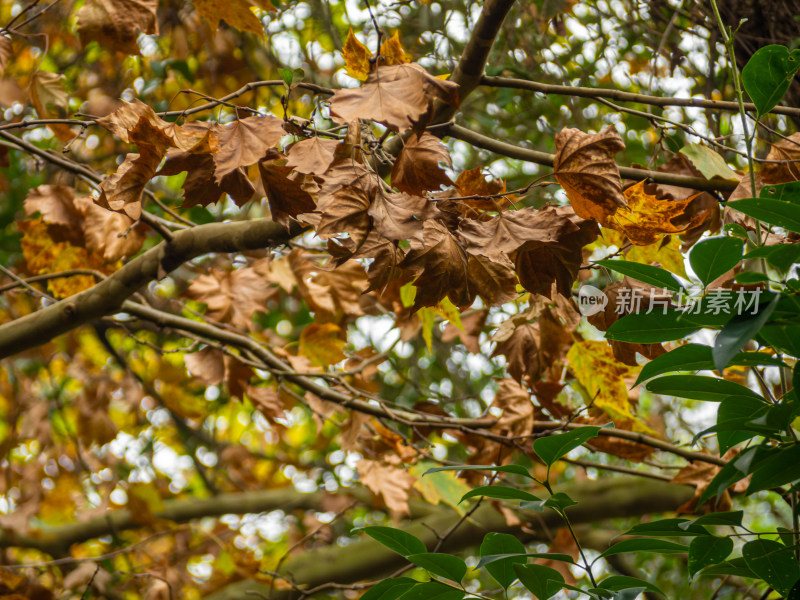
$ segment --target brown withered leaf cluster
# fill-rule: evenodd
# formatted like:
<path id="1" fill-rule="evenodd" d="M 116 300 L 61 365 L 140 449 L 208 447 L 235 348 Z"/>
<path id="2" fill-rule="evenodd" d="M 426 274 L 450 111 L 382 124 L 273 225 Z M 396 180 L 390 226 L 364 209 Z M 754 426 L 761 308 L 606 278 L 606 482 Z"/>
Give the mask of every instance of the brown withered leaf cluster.
<path id="1" fill-rule="evenodd" d="M 705 230 L 715 230 L 719 225 L 719 209 L 716 201 L 710 201 L 706 195 L 689 190 L 678 199 L 674 196 L 684 188 L 665 189 L 660 186 L 645 186 L 643 181 L 625 189 L 613 156 L 626 147 L 613 125 L 596 134 L 588 134 L 576 129 L 564 129 L 555 136 L 556 150 L 554 161 L 554 175 L 566 192 L 570 202 L 577 215 L 621 232 L 635 245 L 650 245 L 671 234 L 686 234 L 693 244 Z M 684 170 L 691 170 L 690 165 L 681 165 Z"/>

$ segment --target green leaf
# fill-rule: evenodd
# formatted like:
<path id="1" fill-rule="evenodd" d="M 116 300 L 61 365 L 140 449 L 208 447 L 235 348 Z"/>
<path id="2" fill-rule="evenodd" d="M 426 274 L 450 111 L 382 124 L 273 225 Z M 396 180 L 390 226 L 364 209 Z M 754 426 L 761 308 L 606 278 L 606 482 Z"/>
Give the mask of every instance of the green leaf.
<path id="1" fill-rule="evenodd" d="M 711 370 L 715 368 L 712 353 L 712 348 L 708 346 L 690 343 L 678 347 L 650 361 L 643 366 L 633 387 L 647 380 L 662 374 L 677 371 L 686 371 Z M 781 360 L 761 352 L 739 352 L 731 360 L 729 365 L 754 366 L 760 365 L 785 366 Z"/>
<path id="2" fill-rule="evenodd" d="M 457 466 L 438 467 L 429 469 L 423 473 L 423 476 L 433 473 L 443 471 L 457 471 L 480 470 L 495 472 L 510 473 L 520 475 L 531 479 L 535 479 L 525 468 L 519 465 L 505 465 L 501 466 L 481 465 L 463 465 Z"/>
<path id="3" fill-rule="evenodd" d="M 777 244 L 770 246 L 763 246 L 755 249 L 745 255 L 745 259 L 763 258 L 770 264 L 776 267 L 782 271 L 788 271 L 791 266 L 800 261 L 800 244 Z"/>
<path id="4" fill-rule="evenodd" d="M 800 67 L 800 50 L 789 51 L 784 45 L 768 45 L 756 50 L 742 70 L 742 84 L 756 107 L 759 116 L 764 115 L 777 105 L 788 89 L 796 73 Z"/>
<path id="5" fill-rule="evenodd" d="M 695 375 L 668 375 L 650 381 L 645 386 L 647 390 L 655 393 L 698 400 L 720 402 L 726 398 L 733 395 L 750 397 L 764 401 L 760 396 L 748 388 L 739 384 L 715 377 Z"/>
<path id="6" fill-rule="evenodd" d="M 746 198 L 726 203 L 731 209 L 737 210 L 756 219 L 792 232 L 800 232 L 800 205 L 778 200 L 763 198 Z"/>
<path id="7" fill-rule="evenodd" d="M 766 344 L 778 351 L 788 354 L 795 357 L 800 357 L 800 326 L 792 324 L 767 324 L 759 332 L 759 337 L 764 340 Z"/>
<path id="8" fill-rule="evenodd" d="M 789 593 L 786 597 L 786 600 L 800 600 L 800 581 L 798 581 L 792 588 Z"/>
<path id="9" fill-rule="evenodd" d="M 748 566 L 754 573 L 782 595 L 786 595 L 800 578 L 800 565 L 796 560 L 792 550 L 775 541 L 766 539 L 758 539 L 746 543 L 742 549 L 742 555 Z"/>
<path id="10" fill-rule="evenodd" d="M 758 283 L 765 283 L 770 281 L 770 279 L 766 274 L 752 271 L 745 271 L 737 274 L 733 280 L 737 283 L 747 285 Z"/>
<path id="11" fill-rule="evenodd" d="M 640 589 L 656 593 L 661 595 L 666 596 L 658 587 L 651 583 L 637 578 L 626 576 L 611 576 L 601 581 L 598 587 L 602 589 L 606 589 L 612 591 L 620 591 L 632 589 Z"/>
<path id="12" fill-rule="evenodd" d="M 732 527 L 737 526 L 741 526 L 742 523 L 743 513 L 742 509 L 737 511 L 730 511 L 710 513 L 699 517 L 690 523 L 696 526 L 703 525 L 713 525 L 728 526 Z"/>
<path id="13" fill-rule="evenodd" d="M 632 539 L 624 540 L 613 545 L 603 552 L 599 557 L 604 557 L 623 553 L 634 552 L 653 552 L 669 554 L 686 552 L 689 547 L 684 544 L 649 538 Z"/>
<path id="14" fill-rule="evenodd" d="M 695 525 L 694 521 L 683 518 L 669 518 L 650 522 L 638 524 L 623 534 L 626 535 L 643 535 L 665 537 L 680 537 L 685 536 L 708 535 L 708 531 L 703 527 Z"/>
<path id="15" fill-rule="evenodd" d="M 522 554 L 513 554 L 489 555 L 481 557 L 475 567 L 478 568 L 492 564 L 503 560 L 507 560 L 511 558 L 534 558 L 545 559 L 575 564 L 574 560 L 570 555 L 559 553 L 526 553 Z"/>
<path id="16" fill-rule="evenodd" d="M 369 526 L 353 531 L 362 531 L 389 549 L 405 557 L 415 554 L 427 553 L 427 549 L 425 545 L 421 540 L 409 533 L 402 530 L 391 527 L 381 526 Z"/>
<path id="17" fill-rule="evenodd" d="M 467 564 L 460 558 L 452 555 L 440 553 L 427 553 L 415 554 L 405 557 L 412 563 L 434 574 L 454 581 L 459 582 L 463 579 L 467 572 Z"/>
<path id="18" fill-rule="evenodd" d="M 688 560 L 688 567 L 690 575 L 693 576 L 702 569 L 710 565 L 719 563 L 725 560 L 733 550 L 734 544 L 732 539 L 727 537 L 709 536 L 701 536 L 693 539 L 689 545 Z"/>
<path id="19" fill-rule="evenodd" d="M 489 485 L 491 486 L 483 486 L 473 489 L 462 497 L 461 501 L 478 496 L 483 496 L 498 499 L 509 499 L 533 501 L 537 501 L 541 499 L 521 489 L 504 486 Z"/>
<path id="20" fill-rule="evenodd" d="M 747 495 L 759 491 L 779 487 L 786 484 L 794 482 L 800 478 L 800 444 L 795 444 L 788 447 L 778 449 L 773 452 L 759 464 L 758 469 L 753 471 L 751 480 L 747 490 Z"/>
<path id="21" fill-rule="evenodd" d="M 701 326 L 686 320 L 683 312 L 673 309 L 659 310 L 650 313 L 642 312 L 627 315 L 613 323 L 606 332 L 606 339 L 636 343 L 656 343 L 680 339 L 696 331 Z"/>
<path id="22" fill-rule="evenodd" d="M 421 476 L 437 464 L 432 461 L 421 461 L 409 468 L 409 472 L 419 479 L 413 485 L 422 495 L 425 500 L 434 506 L 443 503 L 454 508 L 458 512 L 462 513 L 465 509 L 459 503 L 463 495 L 470 490 L 470 486 L 456 476 L 455 472 L 444 472 L 434 473 L 426 477 Z"/>
<path id="23" fill-rule="evenodd" d="M 517 538 L 509 534 L 492 532 L 485 535 L 479 550 L 481 559 L 502 555 L 517 555 L 525 553 L 525 547 Z M 517 578 L 513 568 L 513 564 L 524 564 L 527 559 L 523 556 L 513 556 L 502 559 L 496 559 L 489 564 L 485 564 L 486 569 L 503 589 L 507 589 Z M 483 566 L 479 560 L 478 567 Z"/>
<path id="24" fill-rule="evenodd" d="M 534 564 L 528 565 L 515 565 L 514 568 L 521 582 L 534 596 L 538 600 L 547 600 L 557 593 L 564 587 L 565 581 L 562 575 L 554 569 L 546 566 Z"/>
<path id="25" fill-rule="evenodd" d="M 418 583 L 417 581 L 406 577 L 387 579 L 378 583 L 361 596 L 359 600 L 395 600 L 412 587 Z"/>
<path id="26" fill-rule="evenodd" d="M 716 337 L 713 352 L 713 356 L 716 369 L 721 372 L 734 356 L 748 341 L 754 337 L 767 321 L 777 306 L 780 296 L 776 295 L 768 304 L 760 306 L 758 313 L 754 315 L 748 313 L 734 315 L 731 319 L 721 330 Z"/>
<path id="27" fill-rule="evenodd" d="M 744 243 L 741 239 L 731 237 L 710 238 L 699 242 L 693 247 L 689 256 L 690 265 L 697 276 L 706 286 L 710 283 L 736 266 L 742 259 Z"/>
<path id="28" fill-rule="evenodd" d="M 756 574 L 748 567 L 743 557 L 738 557 L 707 568 L 699 575 L 704 576 L 733 576 L 751 578 L 757 578 Z"/>
<path id="29" fill-rule="evenodd" d="M 462 600 L 465 595 L 465 592 L 451 587 L 436 581 L 429 581 L 431 582 L 420 583 L 413 587 L 398 598 L 398 600 Z"/>
<path id="30" fill-rule="evenodd" d="M 683 289 L 682 285 L 678 281 L 673 274 L 666 270 L 656 266 L 623 260 L 600 260 L 595 263 L 612 270 L 628 276 L 647 284 L 677 292 Z"/>
<path id="31" fill-rule="evenodd" d="M 691 143 L 684 146 L 680 151 L 701 173 L 707 179 L 719 179 L 738 182 L 740 178 L 727 164 L 724 158 L 719 154 L 710 148 L 698 143 Z"/>
<path id="32" fill-rule="evenodd" d="M 552 435 L 538 439 L 533 442 L 533 450 L 548 467 L 552 466 L 555 462 L 573 449 L 581 445 L 590 439 L 596 437 L 599 433 L 600 427 L 592 426 L 588 426 L 572 430 L 564 433 Z"/>

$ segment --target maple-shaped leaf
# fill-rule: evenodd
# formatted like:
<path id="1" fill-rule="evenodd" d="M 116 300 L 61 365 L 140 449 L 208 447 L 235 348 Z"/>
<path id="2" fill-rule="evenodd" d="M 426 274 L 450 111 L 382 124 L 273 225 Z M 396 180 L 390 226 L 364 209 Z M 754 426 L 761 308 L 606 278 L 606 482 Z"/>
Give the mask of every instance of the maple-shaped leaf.
<path id="1" fill-rule="evenodd" d="M 510 204 L 510 199 L 506 197 L 490 198 L 506 191 L 506 182 L 498 179 L 487 179 L 483 172 L 483 167 L 478 166 L 472 169 L 461 172 L 454 182 L 458 195 L 464 197 L 481 196 L 485 198 L 470 198 L 459 201 L 476 209 L 492 211 L 496 211 L 507 208 Z"/>
<path id="2" fill-rule="evenodd" d="M 228 392 L 232 397 L 242 398 L 243 394 L 249 387 L 249 381 L 253 374 L 252 368 L 233 357 L 216 348 L 209 346 L 199 351 L 185 354 L 184 359 L 185 366 L 191 375 L 198 378 L 205 386 L 216 386 L 224 382 L 227 386 Z"/>
<path id="3" fill-rule="evenodd" d="M 609 417 L 633 421 L 636 420 L 624 378 L 635 376 L 638 370 L 618 362 L 614 357 L 611 347 L 604 341 L 585 340 L 574 343 L 567 354 L 571 371 L 593 400 L 593 405 L 604 410 Z"/>
<path id="4" fill-rule="evenodd" d="M 626 204 L 622 191 L 622 184 L 618 168 L 613 158 L 615 154 L 625 148 L 625 144 L 612 124 L 602 131 L 596 134 L 588 134 L 576 129 L 562 129 L 555 137 L 556 153 L 554 159 L 554 176 L 564 189 L 575 212 L 580 217 L 594 219 L 604 225 L 607 217 Z"/>
<path id="5" fill-rule="evenodd" d="M 158 25 L 156 14 L 159 0 L 89 0 L 76 12 L 77 31 L 84 49 L 91 41 L 96 41 L 102 47 L 132 55 L 140 55 L 140 50 L 137 42 L 139 33 L 147 35 L 158 35 Z"/>
<path id="6" fill-rule="evenodd" d="M 182 126 L 162 120 L 151 107 L 135 98 L 132 102 L 124 102 L 115 110 L 95 122 L 107 129 L 123 141 L 134 144 L 140 149 L 144 145 L 150 145 L 163 152 L 167 147 L 174 147 L 187 152 L 216 152 L 219 148 L 219 143 L 209 124 L 202 122 L 195 122 Z"/>
<path id="7" fill-rule="evenodd" d="M 252 10 L 254 8 L 267 11 L 275 11 L 276 9 L 269 0 L 192 0 L 196 10 L 216 31 L 220 21 L 224 21 L 232 27 L 241 31 L 247 31 L 260 36 L 264 35 L 264 26 Z"/>
<path id="8" fill-rule="evenodd" d="M 286 166 L 298 172 L 306 174 L 321 175 L 326 172 L 334 160 L 336 148 L 340 144 L 337 140 L 314 136 L 291 145 L 286 152 L 287 157 Z"/>
<path id="9" fill-rule="evenodd" d="M 414 237 L 422 227 L 422 222 L 418 219 L 423 216 L 430 201 L 423 197 L 404 193 L 391 193 L 380 190 L 376 195 L 368 210 L 368 214 L 372 217 L 375 228 L 385 238 L 396 241 Z"/>
<path id="10" fill-rule="evenodd" d="M 215 175 L 215 164 L 211 154 L 196 154 L 188 152 L 172 152 L 167 155 L 167 159 L 157 175 L 171 176 L 186 171 L 187 175 L 183 182 L 182 187 L 184 194 L 183 208 L 199 205 L 204 207 L 219 200 L 223 193 L 227 193 L 240 207 L 250 200 L 255 192 L 255 188 L 241 168 L 225 175 L 218 184 Z"/>
<path id="11" fill-rule="evenodd" d="M 707 210 L 691 216 L 687 215 L 687 209 L 695 197 L 691 197 L 678 201 L 663 200 L 644 192 L 644 181 L 627 188 L 624 193 L 628 205 L 621 208 L 607 218 L 607 225 L 624 233 L 634 245 L 648 245 L 656 242 L 664 235 L 681 233 L 702 223 L 706 218 Z"/>
<path id="12" fill-rule="evenodd" d="M 316 226 L 316 233 L 324 239 L 346 232 L 357 247 L 367 236 L 370 226 L 370 221 L 367 211 L 370 205 L 370 198 L 362 189 L 352 186 L 343 186 L 328 194 L 321 193 L 317 202 L 317 211 L 321 216 Z"/>
<path id="13" fill-rule="evenodd" d="M 309 213 L 315 210 L 316 204 L 313 197 L 309 192 L 309 186 L 316 186 L 311 177 L 298 173 L 294 173 L 290 167 L 280 165 L 274 160 L 259 161 L 259 170 L 273 220 L 288 228 L 292 220 L 302 213 Z"/>
<path id="14" fill-rule="evenodd" d="M 252 328 L 254 312 L 266 310 L 266 301 L 275 291 L 252 266 L 228 271 L 213 268 L 206 274 L 199 275 L 192 280 L 187 291 L 188 296 L 209 306 L 206 315 L 211 319 L 232 324 L 236 327 Z"/>
<path id="15" fill-rule="evenodd" d="M 141 223 L 135 227 L 135 221 L 124 214 L 105 209 L 94 202 L 93 198 L 85 196 L 75 199 L 75 204 L 81 210 L 83 217 L 82 227 L 85 240 L 85 246 L 88 251 L 101 257 L 107 262 L 113 262 L 134 255 L 141 249 L 146 237 Z"/>
<path id="16" fill-rule="evenodd" d="M 408 503 L 408 495 L 415 482 L 416 478 L 400 468 L 376 460 L 360 459 L 356 465 L 361 483 L 374 493 L 381 496 L 389 509 L 395 512 L 403 514 L 410 514 Z"/>
<path id="17" fill-rule="evenodd" d="M 800 133 L 794 133 L 786 139 L 781 140 L 771 145 L 771 149 L 766 158 L 769 161 L 791 161 L 778 163 L 763 163 L 760 171 L 761 179 L 768 184 L 777 184 L 800 180 Z M 745 179 L 749 181 L 749 176 Z"/>
<path id="18" fill-rule="evenodd" d="M 415 133 L 411 135 L 400 152 L 392 168 L 391 175 L 391 184 L 399 190 L 411 194 L 421 195 L 428 191 L 437 190 L 443 185 L 451 185 L 452 181 L 439 166 L 440 162 L 452 167 L 452 162 L 448 150 L 436 136 L 423 131 L 422 135 Z"/>
<path id="19" fill-rule="evenodd" d="M 516 327 L 511 335 L 507 338 L 498 342 L 492 356 L 504 356 L 508 364 L 507 369 L 512 378 L 518 382 L 522 383 L 525 377 L 529 377 L 531 381 L 537 381 L 542 369 L 537 340 L 538 336 L 538 327 L 533 324 L 523 323 Z"/>
<path id="20" fill-rule="evenodd" d="M 549 243 L 543 243 L 532 241 L 518 250 L 513 258 L 521 285 L 530 292 L 551 297 L 554 283 L 557 292 L 564 296 L 571 296 L 570 291 L 583 261 L 582 248 L 596 239 L 599 232 L 597 224 L 592 220 L 579 218 L 568 205 L 561 207 L 548 207 L 548 210 L 553 211 L 559 216 L 568 218 L 576 228 L 564 228 L 561 236 Z"/>
<path id="21" fill-rule="evenodd" d="M 141 198 L 145 187 L 155 174 L 163 155 L 152 146 L 145 145 L 141 146 L 141 154 L 132 153 L 127 155 L 115 173 L 105 179 L 100 185 L 101 194 L 98 200 L 98 204 L 113 211 L 122 212 L 134 220 L 139 220 L 142 211 Z"/>
<path id="22" fill-rule="evenodd" d="M 360 303 L 362 290 L 366 287 L 367 279 L 363 266 L 357 261 L 351 260 L 331 270 L 309 259 L 300 250 L 293 250 L 289 255 L 289 264 L 296 279 L 298 290 L 311 311 L 322 316 L 324 320 L 338 323 L 347 318 L 362 316 L 364 312 Z"/>
<path id="23" fill-rule="evenodd" d="M 216 134 L 219 142 L 219 151 L 212 155 L 216 166 L 215 178 L 218 183 L 223 177 L 239 168 L 254 164 L 265 157 L 268 150 L 275 147 L 286 132 L 283 128 L 283 121 L 273 116 L 262 117 L 254 116 L 237 120 L 225 126 L 219 125 L 215 126 L 213 130 Z"/>
<path id="24" fill-rule="evenodd" d="M 76 207 L 74 201 L 74 193 L 71 187 L 57 185 L 40 185 L 29 192 L 24 201 L 25 215 L 30 216 L 38 211 L 46 223 L 80 229 L 83 215 Z"/>
<path id="25" fill-rule="evenodd" d="M 510 437 L 528 435 L 533 431 L 534 415 L 534 405 L 529 392 L 513 379 L 504 379 L 499 382 L 499 387 L 491 406 L 502 409 L 502 414 L 491 430 Z"/>
<path id="26" fill-rule="evenodd" d="M 304 328 L 299 337 L 299 353 L 307 358 L 314 364 L 321 367 L 327 367 L 343 360 L 347 357 L 343 352 L 346 342 L 343 338 L 343 330 L 338 326 L 332 323 L 311 323 Z"/>
<path id="27" fill-rule="evenodd" d="M 518 296 L 516 289 L 518 280 L 514 270 L 514 265 L 505 254 L 493 255 L 492 257 L 470 254 L 468 260 L 468 272 L 471 291 L 479 296 L 490 306 L 500 305 L 515 300 Z"/>
<path id="28" fill-rule="evenodd" d="M 451 104 L 458 104 L 457 84 L 433 77 L 418 64 L 404 64 L 391 66 L 381 66 L 371 72 L 366 82 L 362 87 L 355 89 L 337 90 L 331 98 L 331 114 L 341 122 L 350 122 L 356 119 L 370 119 L 396 130 L 404 131 L 419 123 L 431 109 L 433 100 L 438 98 Z"/>
<path id="29" fill-rule="evenodd" d="M 357 252 L 349 257 L 356 258 L 369 258 L 373 259 L 368 269 L 367 274 L 369 285 L 365 292 L 376 290 L 383 291 L 388 284 L 402 275 L 403 271 L 399 266 L 405 255 L 402 249 L 394 242 L 382 236 L 377 230 L 373 229 L 362 244 L 358 248 Z"/>
<path id="30" fill-rule="evenodd" d="M 541 209 L 528 207 L 517 210 L 507 210 L 485 221 L 466 219 L 459 224 L 459 235 L 465 242 L 468 252 L 479 255 L 492 255 L 501 252 L 509 255 L 516 250 L 547 244 L 560 243 L 568 234 L 576 232 L 580 228 L 563 212 L 549 205 Z"/>
<path id="31" fill-rule="evenodd" d="M 447 296 L 455 306 L 466 306 L 472 303 L 475 294 L 469 288 L 468 258 L 467 253 L 455 237 L 441 222 L 428 220 L 423 223 L 422 235 L 410 240 L 410 250 L 400 266 L 420 275 L 415 283 L 417 290 L 414 305 L 414 310 L 427 306 L 435 306 Z"/>

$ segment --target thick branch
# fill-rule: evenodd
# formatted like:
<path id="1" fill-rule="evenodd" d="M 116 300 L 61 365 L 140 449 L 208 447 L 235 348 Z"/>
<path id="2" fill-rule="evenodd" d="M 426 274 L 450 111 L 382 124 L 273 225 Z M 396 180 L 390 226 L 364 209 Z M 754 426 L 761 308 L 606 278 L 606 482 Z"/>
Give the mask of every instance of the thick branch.
<path id="1" fill-rule="evenodd" d="M 449 124 L 445 126 L 435 128 L 438 135 L 449 136 L 503 156 L 552 167 L 554 155 L 534 150 L 519 147 L 487 137 L 455 124 Z M 637 180 L 648 179 L 654 182 L 701 190 L 730 192 L 738 186 L 737 182 L 722 180 L 708 180 L 704 178 L 626 167 L 619 167 L 619 172 L 623 178 Z"/>
<path id="2" fill-rule="evenodd" d="M 632 102 L 654 106 L 677 106 L 694 107 L 738 113 L 739 107 L 737 102 L 687 98 L 662 97 L 626 92 L 614 89 L 594 88 L 548 84 L 527 80 L 512 78 L 485 76 L 481 80 L 481 84 L 486 86 L 522 89 L 549 94 L 591 98 L 604 98 L 626 102 Z M 800 108 L 777 106 L 769 112 L 776 114 L 781 114 L 800 117 Z M 751 103 L 744 103 L 745 110 L 752 112 L 757 112 L 756 106 Z"/>
<path id="3" fill-rule="evenodd" d="M 691 487 L 626 477 L 619 477 L 585 482 L 560 489 L 580 503 L 567 511 L 573 524 L 587 523 L 612 518 L 632 517 L 673 510 L 693 496 Z M 296 585 L 306 589 L 329 583 L 350 583 L 366 579 L 375 579 L 407 564 L 405 559 L 365 536 L 344 549 L 336 545 L 308 551 L 287 562 L 280 573 L 290 578 Z M 438 552 L 456 552 L 479 544 L 487 532 L 507 532 L 526 541 L 533 539 L 547 540 L 550 534 L 564 524 L 554 511 L 520 514 L 534 534 L 523 531 L 521 527 L 508 525 L 503 516 L 489 504 L 485 504 L 449 536 Z M 421 539 L 432 550 L 438 541 L 434 533 L 444 533 L 459 520 L 459 515 L 452 511 L 443 510 L 410 524 L 405 530 Z M 248 592 L 267 595 L 270 587 L 250 581 L 242 581 L 208 597 L 207 600 L 236 600 L 249 597 Z M 289 600 L 300 596 L 296 591 L 275 591 L 272 599 Z"/>
<path id="4" fill-rule="evenodd" d="M 287 232 L 283 227 L 269 219 L 259 219 L 251 221 L 207 224 L 175 232 L 172 240 L 163 242 L 128 263 L 111 276 L 89 289 L 38 311 L 0 326 L 0 358 L 7 357 L 39 345 L 95 319 L 118 312 L 124 301 L 149 282 L 164 276 L 185 262 L 203 254 L 214 252 L 234 252 L 268 248 L 285 242 L 300 232 L 299 227 Z"/>

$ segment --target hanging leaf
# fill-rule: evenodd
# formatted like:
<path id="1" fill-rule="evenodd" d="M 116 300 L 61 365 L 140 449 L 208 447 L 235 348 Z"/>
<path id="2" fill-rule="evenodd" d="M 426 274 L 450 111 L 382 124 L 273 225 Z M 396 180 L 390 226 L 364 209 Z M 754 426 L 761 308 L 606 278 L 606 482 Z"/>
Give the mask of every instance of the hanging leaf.
<path id="1" fill-rule="evenodd" d="M 775 107 L 785 94 L 800 67 L 800 50 L 789 51 L 785 46 L 777 45 L 769 45 L 758 49 L 750 58 L 742 71 L 742 81 L 745 89 L 755 105 L 759 116 L 764 115 Z"/>

